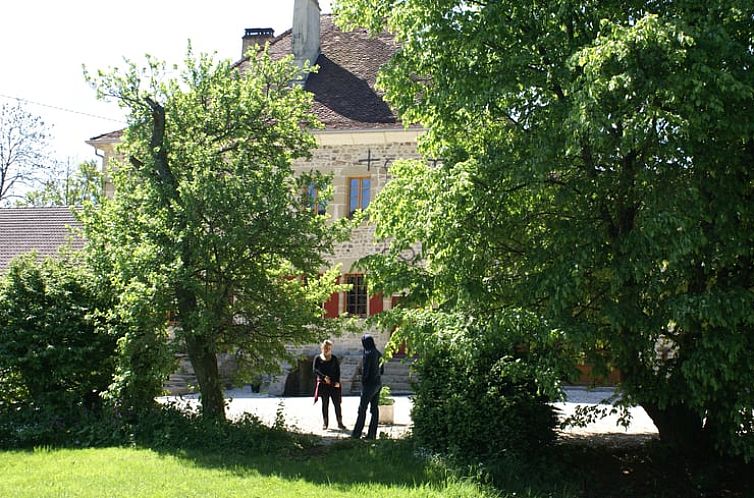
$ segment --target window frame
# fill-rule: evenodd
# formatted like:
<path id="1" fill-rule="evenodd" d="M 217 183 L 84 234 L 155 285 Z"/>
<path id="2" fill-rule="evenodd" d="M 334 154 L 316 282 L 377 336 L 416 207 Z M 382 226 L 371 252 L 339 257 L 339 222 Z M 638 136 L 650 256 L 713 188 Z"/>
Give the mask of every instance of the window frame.
<path id="1" fill-rule="evenodd" d="M 306 193 L 308 204 L 308 209 L 313 213 L 321 216 L 326 214 L 327 210 L 327 202 L 320 199 L 320 190 L 315 183 L 309 183 L 306 189 Z"/>
<path id="2" fill-rule="evenodd" d="M 348 184 L 346 203 L 347 211 L 347 215 L 349 218 L 353 216 L 356 211 L 366 209 L 371 202 L 372 190 L 371 175 L 365 176 L 351 176 L 347 177 L 347 186 Z M 351 208 L 351 204 L 353 189 L 352 185 L 355 180 L 357 183 L 358 194 L 357 199 L 357 208 L 353 210 Z M 369 183 L 368 197 L 366 200 L 366 205 L 364 205 L 364 182 L 366 179 Z"/>
<path id="3" fill-rule="evenodd" d="M 352 284 L 352 290 L 345 291 L 344 302 L 345 307 L 344 311 L 350 315 L 364 317 L 368 316 L 369 306 L 369 298 L 366 280 L 366 275 L 362 273 L 350 273 L 344 275 L 344 283 Z M 353 279 L 360 279 L 360 285 L 357 286 Z M 363 291 L 363 303 L 360 297 L 359 290 Z M 363 312 L 360 311 L 363 306 Z"/>

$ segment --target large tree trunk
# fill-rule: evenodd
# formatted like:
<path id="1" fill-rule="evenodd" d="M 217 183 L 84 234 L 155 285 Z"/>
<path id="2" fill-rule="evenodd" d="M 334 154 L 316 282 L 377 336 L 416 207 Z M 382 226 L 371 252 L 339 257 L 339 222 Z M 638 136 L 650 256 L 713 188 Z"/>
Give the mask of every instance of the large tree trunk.
<path id="1" fill-rule="evenodd" d="M 684 405 L 673 405 L 661 408 L 654 404 L 641 404 L 658 429 L 661 440 L 685 455 L 691 455 L 701 453 L 707 454 L 710 447 L 710 441 L 702 419 L 698 414 Z"/>
<path id="2" fill-rule="evenodd" d="M 213 337 L 202 334 L 194 334 L 186 322 L 181 325 L 190 329 L 183 330 L 190 360 L 198 380 L 201 394 L 202 414 L 211 418 L 225 420 L 225 410 L 223 392 L 220 382 Z M 171 200 L 181 205 L 181 197 L 176 178 L 171 169 L 165 144 L 166 116 L 164 107 L 147 96 L 146 103 L 152 111 L 153 125 L 150 146 L 155 167 L 153 174 L 157 184 L 162 189 L 162 200 L 170 215 L 174 231 L 179 232 L 187 227 L 182 214 L 176 213 L 171 206 Z M 179 320 L 184 321 L 197 311 L 197 299 L 195 294 L 181 281 L 175 283 L 175 291 L 178 302 Z M 189 240 L 183 240 L 180 247 L 180 254 L 184 267 L 192 269 L 194 260 Z M 132 157 L 132 159 L 137 166 L 143 163 Z"/>
<path id="3" fill-rule="evenodd" d="M 225 403 L 218 370 L 217 357 L 213 347 L 213 341 L 204 336 L 187 334 L 185 339 L 190 360 L 198 380 L 201 394 L 202 414 L 206 417 L 221 420 L 225 420 Z"/>

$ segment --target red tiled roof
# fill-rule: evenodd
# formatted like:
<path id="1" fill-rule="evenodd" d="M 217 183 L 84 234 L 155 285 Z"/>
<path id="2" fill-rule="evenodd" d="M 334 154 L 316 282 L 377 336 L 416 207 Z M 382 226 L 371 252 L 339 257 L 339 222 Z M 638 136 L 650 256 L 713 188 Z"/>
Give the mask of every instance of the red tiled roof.
<path id="1" fill-rule="evenodd" d="M 319 67 L 318 72 L 308 76 L 304 88 L 314 94 L 313 110 L 326 129 L 389 128 L 400 128 L 397 117 L 382 98 L 383 94 L 374 88 L 378 71 L 396 51 L 398 45 L 389 34 L 373 36 L 363 29 L 344 32 L 334 24 L 332 14 L 321 15 L 320 54 L 316 62 Z M 292 53 L 292 29 L 275 37 L 270 43 L 270 54 L 276 59 Z M 105 142 L 120 141 L 123 129 L 91 138 L 90 142 Z M 248 67 L 248 58 L 235 63 L 242 71 Z"/>
<path id="2" fill-rule="evenodd" d="M 15 256 L 34 250 L 42 257 L 56 255 L 59 249 L 70 241 L 73 248 L 78 249 L 83 248 L 84 240 L 73 234 L 69 228 L 80 228 L 81 226 L 69 207 L 46 207 L 44 208 L 0 208 L 0 272 L 4 271 Z"/>
<path id="3" fill-rule="evenodd" d="M 101 134 L 90 138 L 86 143 L 95 142 L 120 142 L 124 129 L 117 130 Z"/>
<path id="4" fill-rule="evenodd" d="M 326 129 L 391 128 L 400 127 L 396 116 L 382 98 L 382 93 L 377 91 L 374 87 L 378 71 L 396 51 L 397 45 L 390 35 L 372 36 L 362 29 L 346 32 L 340 30 L 334 23 L 331 15 L 321 15 L 321 52 L 316 62 L 319 67 L 318 72 L 308 76 L 304 88 L 314 94 L 313 111 L 324 124 Z M 270 41 L 270 54 L 274 57 L 281 57 L 291 53 L 292 30 L 288 30 Z M 245 59 L 238 64 L 242 71 L 248 65 Z"/>

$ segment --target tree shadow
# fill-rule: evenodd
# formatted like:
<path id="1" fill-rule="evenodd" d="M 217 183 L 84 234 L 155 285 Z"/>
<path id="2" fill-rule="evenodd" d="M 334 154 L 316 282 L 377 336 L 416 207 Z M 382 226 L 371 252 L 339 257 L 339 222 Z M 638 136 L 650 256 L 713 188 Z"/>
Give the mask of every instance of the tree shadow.
<path id="1" fill-rule="evenodd" d="M 390 486 L 416 487 L 425 484 L 442 484 L 445 474 L 439 471 L 433 463 L 417 455 L 411 441 L 403 439 L 358 440 L 333 436 L 310 436 L 294 434 L 292 445 L 287 449 L 268 451 L 234 449 L 223 451 L 205 451 L 195 448 L 150 448 L 155 451 L 190 461 L 192 465 L 219 470 L 242 478 L 254 475 L 271 476 L 292 480 L 304 480 L 311 483 L 346 490 L 354 486 L 366 484 L 380 484 Z"/>

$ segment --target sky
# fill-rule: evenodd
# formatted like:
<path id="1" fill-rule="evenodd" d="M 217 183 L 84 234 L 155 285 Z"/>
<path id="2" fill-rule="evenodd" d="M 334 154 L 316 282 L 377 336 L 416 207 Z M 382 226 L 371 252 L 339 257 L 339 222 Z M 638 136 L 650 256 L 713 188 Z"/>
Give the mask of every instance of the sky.
<path id="1" fill-rule="evenodd" d="M 124 127 L 123 114 L 116 104 L 97 101 L 94 90 L 84 81 L 82 63 L 90 72 L 111 67 L 124 67 L 123 57 L 142 63 L 146 53 L 172 64 L 182 62 L 190 39 L 194 53 L 216 53 L 218 58 L 239 59 L 241 55 L 241 41 L 245 28 L 274 28 L 276 36 L 292 26 L 293 0 L 130 0 L 126 2 L 82 0 L 22 0 L 5 2 L 0 10 L 4 24 L 0 32 L 0 103 L 15 104 L 20 98 L 26 110 L 41 117 L 51 128 L 51 151 L 54 158 L 75 165 L 82 161 L 96 158 L 93 148 L 84 142 L 89 138 Z M 330 12 L 330 0 L 319 0 L 322 13 Z"/>

